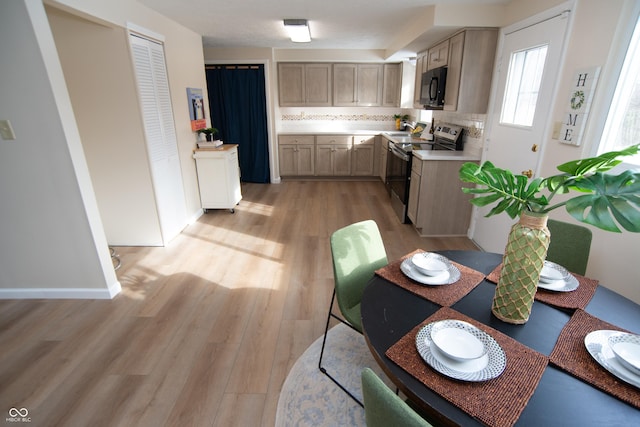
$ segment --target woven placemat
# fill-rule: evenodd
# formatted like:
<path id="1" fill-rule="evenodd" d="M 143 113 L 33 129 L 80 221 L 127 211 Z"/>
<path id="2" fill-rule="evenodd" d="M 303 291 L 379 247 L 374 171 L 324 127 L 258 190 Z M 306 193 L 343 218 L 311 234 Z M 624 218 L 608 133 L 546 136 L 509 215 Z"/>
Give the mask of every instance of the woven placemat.
<path id="1" fill-rule="evenodd" d="M 569 292 L 554 292 L 538 288 L 535 297 L 536 300 L 543 302 L 554 307 L 572 309 L 584 309 L 591 300 L 599 284 L 598 280 L 588 278 L 577 274 L 572 273 L 578 281 L 579 286 L 576 290 Z M 487 276 L 487 280 L 497 284 L 502 266 L 502 262 Z"/>
<path id="2" fill-rule="evenodd" d="M 409 278 L 401 271 L 400 266 L 404 260 L 424 251 L 418 249 L 403 257 L 377 270 L 376 274 L 385 279 L 423 298 L 445 307 L 451 306 L 466 295 L 484 280 L 484 274 L 461 264 L 451 261 L 460 271 L 461 277 L 457 282 L 447 285 L 432 286 L 421 284 Z"/>
<path id="3" fill-rule="evenodd" d="M 585 346 L 584 339 L 590 332 L 597 330 L 619 330 L 625 332 L 629 332 L 589 314 L 582 310 L 577 310 L 563 329 L 550 356 L 550 362 L 586 382 L 640 409 L 640 390 L 618 379 L 606 370 L 590 355 Z"/>
<path id="4" fill-rule="evenodd" d="M 489 426 L 504 427 L 511 426 L 516 422 L 536 388 L 548 362 L 547 357 L 519 343 L 513 339 L 450 308 L 443 307 L 416 327 L 386 351 L 386 356 L 431 389 L 456 406 Z M 432 322 L 445 319 L 454 319 L 466 321 L 481 329 L 493 337 L 505 351 L 507 362 L 504 372 L 498 377 L 485 382 L 465 382 L 451 379 L 435 371 L 424 362 L 416 349 L 415 338 L 421 328 Z"/>

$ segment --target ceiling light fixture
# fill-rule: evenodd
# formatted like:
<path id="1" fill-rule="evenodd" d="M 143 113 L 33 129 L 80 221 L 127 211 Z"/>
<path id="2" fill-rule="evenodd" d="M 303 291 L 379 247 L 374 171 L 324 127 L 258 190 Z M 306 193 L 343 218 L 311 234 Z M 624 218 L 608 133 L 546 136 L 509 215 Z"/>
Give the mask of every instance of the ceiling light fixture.
<path id="1" fill-rule="evenodd" d="M 284 25 L 289 34 L 292 42 L 310 42 L 311 40 L 310 30 L 306 19 L 284 19 Z"/>

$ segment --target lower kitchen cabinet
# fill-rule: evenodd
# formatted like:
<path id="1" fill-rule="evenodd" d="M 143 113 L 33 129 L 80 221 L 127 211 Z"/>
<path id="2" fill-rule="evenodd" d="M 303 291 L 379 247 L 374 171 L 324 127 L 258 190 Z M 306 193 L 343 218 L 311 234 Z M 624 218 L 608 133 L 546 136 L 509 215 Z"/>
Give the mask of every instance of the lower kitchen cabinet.
<path id="1" fill-rule="evenodd" d="M 312 135 L 280 135 L 278 148 L 280 171 L 280 176 L 313 176 L 315 173 L 315 167 L 314 163 L 315 155 L 315 137 Z"/>
<path id="2" fill-rule="evenodd" d="M 238 148 L 237 144 L 225 144 L 216 148 L 196 149 L 193 156 L 196 161 L 197 174 L 200 193 L 201 205 L 203 209 L 229 209 L 233 212 L 235 207 L 242 198 L 241 192 L 239 162 L 238 161 Z"/>
<path id="3" fill-rule="evenodd" d="M 379 164 L 378 175 L 383 183 L 387 182 L 386 181 L 386 171 L 388 148 L 388 139 L 383 136 L 379 137 Z"/>
<path id="4" fill-rule="evenodd" d="M 460 187 L 469 186 L 459 180 L 458 173 L 461 166 L 466 161 L 442 160 L 427 160 L 423 161 L 414 157 L 412 168 L 409 200 L 408 207 L 408 214 L 419 234 L 425 236 L 466 235 L 468 230 L 471 216 L 472 206 L 470 202 L 472 195 L 463 193 Z"/>
<path id="5" fill-rule="evenodd" d="M 412 162 L 412 167 L 410 176 L 409 195 L 407 210 L 407 215 L 413 223 L 417 227 L 418 204 L 420 200 L 420 194 L 421 178 L 423 162 L 419 161 L 414 158 Z"/>
<path id="6" fill-rule="evenodd" d="M 279 171 L 281 177 L 343 177 L 347 176 L 358 177 L 375 177 L 386 171 L 386 148 L 381 159 L 381 149 L 378 142 L 382 138 L 375 134 L 354 135 L 350 134 L 332 134 L 328 135 L 300 134 L 296 135 L 280 134 L 278 138 Z"/>
<path id="7" fill-rule="evenodd" d="M 376 135 L 357 135 L 353 137 L 353 146 L 351 154 L 352 164 L 351 175 L 356 176 L 375 176 L 377 171 L 376 154 L 377 150 L 376 145 Z"/>
<path id="8" fill-rule="evenodd" d="M 352 137 L 339 135 L 318 135 L 316 138 L 316 155 L 315 174 L 319 176 L 347 176 L 351 174 L 351 158 L 350 153 L 352 146 Z"/>

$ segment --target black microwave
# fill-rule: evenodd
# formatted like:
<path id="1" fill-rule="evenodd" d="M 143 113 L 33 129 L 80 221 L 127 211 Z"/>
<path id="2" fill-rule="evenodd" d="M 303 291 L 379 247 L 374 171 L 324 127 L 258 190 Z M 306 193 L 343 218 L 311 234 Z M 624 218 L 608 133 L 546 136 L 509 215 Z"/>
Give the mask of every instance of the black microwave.
<path id="1" fill-rule="evenodd" d="M 446 84 L 447 71 L 447 67 L 434 68 L 423 73 L 421 81 L 420 102 L 427 109 L 442 109 L 444 105 L 445 88 Z"/>

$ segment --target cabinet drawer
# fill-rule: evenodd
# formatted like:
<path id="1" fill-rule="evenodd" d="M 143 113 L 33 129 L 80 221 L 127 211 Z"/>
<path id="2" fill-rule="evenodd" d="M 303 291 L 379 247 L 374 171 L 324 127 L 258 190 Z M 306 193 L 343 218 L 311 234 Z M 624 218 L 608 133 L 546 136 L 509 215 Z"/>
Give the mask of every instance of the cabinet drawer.
<path id="1" fill-rule="evenodd" d="M 352 142 L 352 137 L 347 135 L 317 135 L 316 138 L 318 144 L 331 144 L 350 145 Z"/>
<path id="2" fill-rule="evenodd" d="M 374 145 L 376 141 L 376 136 L 374 135 L 354 135 L 353 138 L 353 142 L 354 146 L 359 145 Z"/>
<path id="3" fill-rule="evenodd" d="M 416 173 L 418 175 L 422 175 L 422 171 L 423 163 L 424 162 L 419 159 L 414 157 L 412 160 L 412 172 Z"/>
<path id="4" fill-rule="evenodd" d="M 314 135 L 279 135 L 279 144 L 283 145 L 300 144 L 307 144 L 314 145 Z"/>

